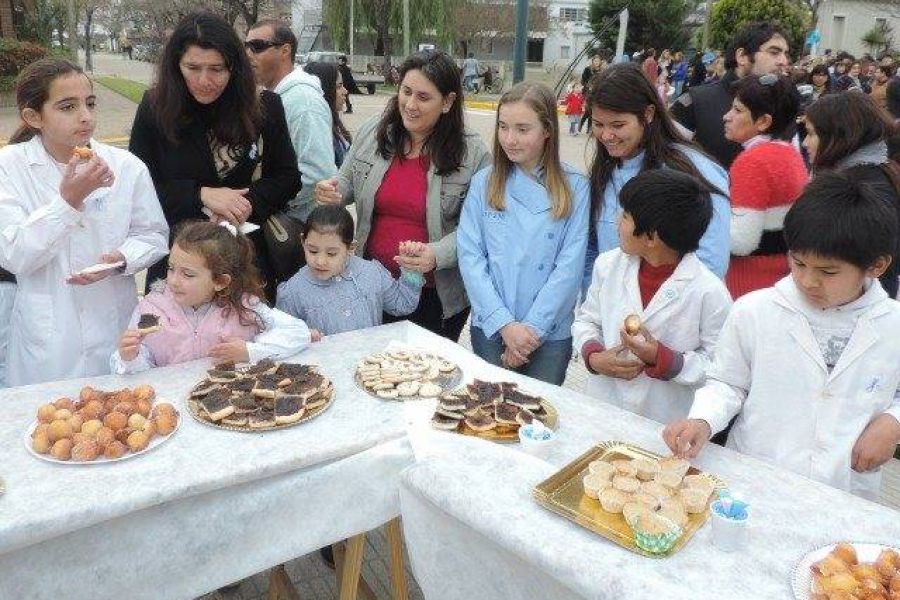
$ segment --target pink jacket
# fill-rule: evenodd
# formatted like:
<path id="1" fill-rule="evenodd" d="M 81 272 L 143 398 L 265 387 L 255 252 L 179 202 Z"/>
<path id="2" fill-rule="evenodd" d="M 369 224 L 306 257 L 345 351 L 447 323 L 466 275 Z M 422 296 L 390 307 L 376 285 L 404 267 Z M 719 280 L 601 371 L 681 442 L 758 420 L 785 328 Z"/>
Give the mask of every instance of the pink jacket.
<path id="1" fill-rule="evenodd" d="M 161 292 L 153 291 L 143 298 L 138 306 L 138 314 L 147 313 L 157 315 L 160 319 L 161 331 L 145 337 L 142 342 L 150 351 L 157 366 L 181 363 L 206 357 L 211 347 L 230 337 L 237 337 L 248 341 L 253 340 L 259 332 L 258 325 L 247 326 L 240 323 L 237 311 L 226 309 L 213 305 L 202 319 L 195 330 L 182 309 L 175 300 L 166 286 Z M 245 301 L 249 306 L 254 300 Z"/>

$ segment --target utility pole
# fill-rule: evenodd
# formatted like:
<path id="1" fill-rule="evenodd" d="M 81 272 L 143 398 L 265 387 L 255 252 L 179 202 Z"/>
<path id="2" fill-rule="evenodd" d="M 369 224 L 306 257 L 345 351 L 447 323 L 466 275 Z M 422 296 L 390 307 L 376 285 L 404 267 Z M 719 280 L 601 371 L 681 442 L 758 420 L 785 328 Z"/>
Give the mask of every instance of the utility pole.
<path id="1" fill-rule="evenodd" d="M 410 44 L 410 0 L 403 0 L 403 54 L 404 58 L 410 55 L 411 51 Z"/>
<path id="2" fill-rule="evenodd" d="M 524 80 L 526 51 L 527 44 L 528 20 L 528 4 L 527 0 L 517 0 L 516 13 L 516 32 L 514 48 L 513 83 L 518 83 Z"/>

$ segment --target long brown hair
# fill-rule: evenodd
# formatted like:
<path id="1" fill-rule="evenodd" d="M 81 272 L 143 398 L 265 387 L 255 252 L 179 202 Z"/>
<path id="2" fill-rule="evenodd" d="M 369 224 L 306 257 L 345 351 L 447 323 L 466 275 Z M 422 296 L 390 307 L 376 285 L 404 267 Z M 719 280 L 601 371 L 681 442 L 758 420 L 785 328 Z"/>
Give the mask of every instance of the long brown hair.
<path id="1" fill-rule="evenodd" d="M 85 74 L 80 66 L 68 60 L 60 58 L 44 58 L 30 64 L 21 71 L 16 81 L 16 102 L 20 114 L 26 109 L 30 109 L 40 112 L 44 104 L 48 101 L 51 85 L 57 78 L 73 74 Z M 14 144 L 28 141 L 41 132 L 37 129 L 32 127 L 23 121 L 10 138 L 9 143 Z M 91 85 L 90 79 L 85 76 Z"/>
<path id="2" fill-rule="evenodd" d="M 338 72 L 337 65 L 333 63 L 319 62 L 311 62 L 304 65 L 303 70 L 308 73 L 315 76 L 320 80 L 323 91 L 323 95 L 330 109 L 332 117 L 332 133 L 334 138 L 343 138 L 348 143 L 352 143 L 352 137 L 340 118 L 340 114 L 337 109 L 337 80 Z"/>
<path id="3" fill-rule="evenodd" d="M 173 244 L 177 244 L 181 250 L 202 257 L 211 271 L 214 280 L 220 279 L 225 274 L 232 278 L 228 286 L 216 294 L 213 302 L 218 306 L 224 308 L 227 315 L 230 310 L 237 311 L 240 324 L 247 326 L 255 325 L 262 329 L 263 324 L 247 301 L 261 302 L 264 297 L 264 285 L 259 271 L 254 262 L 255 253 L 253 243 L 241 233 L 235 235 L 227 229 L 210 221 L 188 220 L 180 224 Z"/>
<path id="4" fill-rule="evenodd" d="M 553 216 L 557 219 L 567 217 L 572 211 L 572 191 L 562 168 L 559 155 L 559 130 L 555 99 L 552 91 L 544 84 L 521 82 L 503 94 L 498 102 L 493 149 L 493 167 L 489 178 L 487 191 L 488 201 L 492 208 L 499 211 L 505 210 L 505 192 L 506 184 L 514 165 L 500 145 L 498 132 L 500 123 L 499 118 L 501 107 L 505 104 L 524 103 L 536 114 L 544 131 L 549 134 L 544 143 L 544 150 L 540 163 L 544 170 L 545 186 L 550 196 Z"/>
<path id="5" fill-rule="evenodd" d="M 179 22 L 164 48 L 158 67 L 156 83 L 148 95 L 160 129 L 169 142 L 177 143 L 184 129 L 197 118 L 193 100 L 180 69 L 180 61 L 190 46 L 208 50 L 214 50 L 220 53 L 230 74 L 228 83 L 221 95 L 210 107 L 210 127 L 214 136 L 219 142 L 232 145 L 249 144 L 256 141 L 263 117 L 253 72 L 240 40 L 232 27 L 220 17 L 204 11 L 188 14 Z"/>
<path id="6" fill-rule="evenodd" d="M 463 93 L 459 68 L 449 55 L 440 51 L 420 51 L 412 54 L 404 60 L 400 68 L 400 79 L 401 83 L 409 71 L 418 70 L 435 86 L 444 98 L 453 92 L 456 98 L 447 113 L 441 114 L 422 150 L 428 154 L 437 174 L 441 176 L 447 175 L 459 170 L 466 153 L 465 134 L 463 111 Z M 410 137 L 402 122 L 397 95 L 394 95 L 388 102 L 377 128 L 376 136 L 378 155 L 388 161 L 396 154 L 402 155 L 407 142 Z"/>
<path id="7" fill-rule="evenodd" d="M 679 132 L 656 91 L 636 63 L 613 65 L 595 77 L 589 98 L 589 106 L 602 108 L 613 112 L 634 114 L 643 128 L 641 147 L 645 152 L 641 170 L 669 167 L 696 177 L 702 183 L 703 191 L 727 196 L 727 191 L 719 189 L 704 177 L 686 154 L 678 146 L 689 147 L 699 154 L 706 155 Z M 621 160 L 610 156 L 603 144 L 595 138 L 595 155 L 590 169 L 592 229 L 602 210 L 604 192 L 615 168 L 621 165 Z M 649 123 L 645 116 L 650 106 L 654 107 L 653 118 Z"/>

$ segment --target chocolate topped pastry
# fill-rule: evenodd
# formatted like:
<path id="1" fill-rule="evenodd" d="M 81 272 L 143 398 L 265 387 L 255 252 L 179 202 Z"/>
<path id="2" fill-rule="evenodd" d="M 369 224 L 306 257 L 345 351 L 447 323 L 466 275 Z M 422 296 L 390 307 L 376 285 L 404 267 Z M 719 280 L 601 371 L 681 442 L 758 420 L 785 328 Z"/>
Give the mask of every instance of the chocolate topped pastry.
<path id="1" fill-rule="evenodd" d="M 482 406 L 492 405 L 496 401 L 502 400 L 502 389 L 500 385 L 495 383 L 482 381 L 475 378 L 473 383 L 467 385 L 469 395 L 479 400 Z"/>
<path id="2" fill-rule="evenodd" d="M 454 411 L 461 411 L 465 409 L 467 405 L 466 399 L 452 394 L 443 394 L 439 401 L 439 406 L 447 410 Z"/>
<path id="3" fill-rule="evenodd" d="M 450 418 L 439 413 L 435 413 L 432 418 L 432 426 L 438 429 L 447 430 L 456 430 L 459 424 L 458 420 L 454 418 Z"/>
<path id="4" fill-rule="evenodd" d="M 218 383 L 227 383 L 239 379 L 240 375 L 232 370 L 221 370 L 217 369 L 208 370 L 208 376 L 210 381 Z"/>
<path id="5" fill-rule="evenodd" d="M 275 372 L 276 375 L 294 380 L 299 379 L 303 379 L 312 369 L 309 365 L 289 363 L 283 363 L 278 366 Z"/>
<path id="6" fill-rule="evenodd" d="M 461 421 L 465 416 L 463 413 L 445 408 L 440 404 L 438 404 L 435 414 L 441 415 L 441 416 L 453 419 L 457 421 Z"/>
<path id="7" fill-rule="evenodd" d="M 528 425 L 533 423 L 535 419 L 534 415 L 530 411 L 523 408 L 519 410 L 516 416 L 516 420 L 519 425 Z"/>
<path id="8" fill-rule="evenodd" d="M 252 414 L 248 418 L 249 428 L 254 429 L 268 428 L 275 425 L 275 420 L 274 411 L 268 410 L 265 410 Z"/>
<path id="9" fill-rule="evenodd" d="M 511 390 L 508 392 L 504 393 L 504 400 L 530 410 L 537 409 L 540 407 L 540 400 L 538 397 L 527 394 L 517 390 Z"/>
<path id="10" fill-rule="evenodd" d="M 257 376 L 256 383 L 252 391 L 256 396 L 274 398 L 280 385 L 284 381 L 281 377 L 274 375 L 265 374 Z"/>
<path id="11" fill-rule="evenodd" d="M 255 375 L 270 373 L 274 373 L 278 366 L 279 365 L 270 359 L 264 359 L 248 367 L 244 372 L 248 374 Z"/>
<path id="12" fill-rule="evenodd" d="M 236 412 L 231 415 L 222 419 L 221 424 L 236 427 L 246 427 L 248 424 L 248 415 Z"/>
<path id="13" fill-rule="evenodd" d="M 230 392 L 221 388 L 212 391 L 198 401 L 208 416 L 211 421 L 218 421 L 230 415 L 235 412 L 235 407 L 232 405 Z"/>
<path id="14" fill-rule="evenodd" d="M 516 419 L 521 407 L 505 402 L 500 402 L 495 407 L 495 418 L 498 423 L 506 425 L 516 425 L 518 424 Z"/>
<path id="15" fill-rule="evenodd" d="M 474 414 L 465 418 L 466 425 L 472 429 L 479 432 L 491 430 L 495 428 L 497 424 L 493 417 L 489 414 L 483 411 L 479 411 Z"/>
<path id="16" fill-rule="evenodd" d="M 161 329 L 158 316 L 153 314 L 144 313 L 140 315 L 137 325 L 137 328 L 140 333 L 146 335 L 157 332 Z"/>
<path id="17" fill-rule="evenodd" d="M 305 410 L 302 404 L 297 398 L 290 396 L 282 396 L 275 399 L 274 418 L 275 424 L 281 424 L 294 423 L 304 416 Z"/>
<path id="18" fill-rule="evenodd" d="M 499 385 L 501 386 L 501 390 L 504 396 L 508 393 L 517 389 L 518 388 L 518 384 L 511 382 L 501 382 Z"/>
<path id="19" fill-rule="evenodd" d="M 205 396 L 210 392 L 220 387 L 220 385 L 209 380 L 205 379 L 196 385 L 192 389 L 190 393 L 191 397 L 195 398 Z"/>
<path id="20" fill-rule="evenodd" d="M 258 401 L 257 397 L 248 392 L 244 392 L 232 396 L 231 401 L 238 413 L 244 413 L 255 412 L 259 407 Z"/>
<path id="21" fill-rule="evenodd" d="M 253 390 L 256 385 L 256 379 L 252 377 L 244 377 L 230 383 L 226 386 L 233 392 L 249 392 Z"/>

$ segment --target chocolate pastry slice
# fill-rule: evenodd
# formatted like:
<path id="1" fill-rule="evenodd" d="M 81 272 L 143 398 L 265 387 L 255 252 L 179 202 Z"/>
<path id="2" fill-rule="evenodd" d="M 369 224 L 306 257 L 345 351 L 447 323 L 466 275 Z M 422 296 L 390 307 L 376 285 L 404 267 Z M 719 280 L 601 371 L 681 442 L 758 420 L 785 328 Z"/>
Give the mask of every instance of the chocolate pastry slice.
<path id="1" fill-rule="evenodd" d="M 493 404 L 502 399 L 502 389 L 500 385 L 495 383 L 482 381 L 475 378 L 473 383 L 467 385 L 469 395 L 477 399 L 482 407 L 487 408 L 492 408 Z"/>
<path id="2" fill-rule="evenodd" d="M 246 414 L 255 412 L 259 409 L 258 398 L 247 391 L 232 396 L 231 401 L 235 408 L 235 412 L 239 414 Z"/>
<path id="3" fill-rule="evenodd" d="M 504 396 L 508 393 L 517 389 L 518 388 L 518 384 L 511 382 L 501 382 L 499 385 L 501 386 L 501 390 Z"/>
<path id="4" fill-rule="evenodd" d="M 137 326 L 138 331 L 143 335 L 148 335 L 157 332 L 161 330 L 160 320 L 158 316 L 153 314 L 145 313 L 140 315 Z"/>
<path id="5" fill-rule="evenodd" d="M 548 415 L 545 407 L 543 403 L 539 403 L 538 408 L 529 408 L 528 410 L 537 418 L 543 421 Z"/>
<path id="6" fill-rule="evenodd" d="M 467 403 L 466 398 L 450 393 L 445 393 L 440 397 L 439 404 L 440 407 L 450 411 L 461 411 L 465 410 Z"/>
<path id="7" fill-rule="evenodd" d="M 231 402 L 231 393 L 222 388 L 219 388 L 209 393 L 198 401 L 211 421 L 219 421 L 235 412 L 235 408 Z"/>
<path id="8" fill-rule="evenodd" d="M 221 387 L 220 385 L 209 380 L 205 379 L 196 385 L 191 389 L 190 396 L 194 398 L 205 396 L 212 391 Z"/>
<path id="9" fill-rule="evenodd" d="M 523 408 L 519 410 L 516 416 L 516 420 L 519 425 L 528 425 L 532 423 L 535 419 L 534 415 L 530 411 Z"/>
<path id="10" fill-rule="evenodd" d="M 431 421 L 433 427 L 443 430 L 457 430 L 459 423 L 459 421 L 455 419 L 447 417 L 439 413 L 435 413 Z"/>
<path id="11" fill-rule="evenodd" d="M 256 379 L 252 377 L 242 377 L 230 383 L 226 387 L 235 393 L 251 392 L 256 385 Z"/>
<path id="12" fill-rule="evenodd" d="M 290 363 L 281 363 L 277 368 L 274 375 L 276 375 L 293 380 L 299 379 L 303 379 L 306 375 L 312 371 L 312 367 L 309 365 Z"/>
<path id="13" fill-rule="evenodd" d="M 522 408 L 530 410 L 538 409 L 540 406 L 540 398 L 522 392 L 517 390 L 511 390 L 504 394 L 504 401 L 515 404 Z"/>
<path id="14" fill-rule="evenodd" d="M 245 371 L 246 374 L 255 375 L 270 374 L 275 372 L 278 367 L 277 363 L 270 359 L 264 359 L 254 364 L 249 366 Z"/>
<path id="15" fill-rule="evenodd" d="M 240 414 L 236 413 L 222 419 L 221 424 L 230 426 L 239 427 L 246 427 L 248 424 L 248 415 L 244 414 Z"/>
<path id="16" fill-rule="evenodd" d="M 257 377 L 255 386 L 252 390 L 252 393 L 257 396 L 274 399 L 283 379 L 276 375 L 263 374 Z"/>
<path id="17" fill-rule="evenodd" d="M 326 390 L 317 392 L 315 395 L 305 400 L 305 406 L 308 411 L 316 410 L 326 404 L 332 396 L 333 389 L 330 385 Z"/>
<path id="18" fill-rule="evenodd" d="M 482 432 L 491 430 L 495 428 L 497 424 L 493 417 L 485 411 L 478 411 L 473 415 L 467 416 L 464 421 L 466 425 L 475 431 Z"/>
<path id="19" fill-rule="evenodd" d="M 436 409 L 435 415 L 441 415 L 441 416 L 459 421 L 463 420 L 465 416 L 462 412 L 455 411 L 446 409 L 441 405 L 439 404 Z"/>
<path id="20" fill-rule="evenodd" d="M 465 415 L 470 416 L 475 414 L 480 411 L 482 406 L 481 401 L 474 397 L 466 398 L 466 403 L 463 411 Z"/>
<path id="21" fill-rule="evenodd" d="M 274 412 L 270 410 L 263 410 L 253 414 L 248 417 L 248 424 L 251 429 L 260 429 L 269 428 L 275 425 L 275 421 Z"/>
<path id="22" fill-rule="evenodd" d="M 516 425 L 518 424 L 516 419 L 521 407 L 507 402 L 500 402 L 495 407 L 495 420 L 499 423 L 505 425 Z"/>
<path id="23" fill-rule="evenodd" d="M 295 396 L 280 396 L 275 399 L 274 418 L 276 424 L 287 424 L 299 421 L 305 413 L 305 409 L 302 403 Z"/>
<path id="24" fill-rule="evenodd" d="M 207 371 L 209 380 L 215 383 L 228 383 L 236 380 L 240 378 L 239 374 L 232 370 L 221 370 L 217 368 L 213 369 Z"/>

